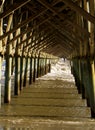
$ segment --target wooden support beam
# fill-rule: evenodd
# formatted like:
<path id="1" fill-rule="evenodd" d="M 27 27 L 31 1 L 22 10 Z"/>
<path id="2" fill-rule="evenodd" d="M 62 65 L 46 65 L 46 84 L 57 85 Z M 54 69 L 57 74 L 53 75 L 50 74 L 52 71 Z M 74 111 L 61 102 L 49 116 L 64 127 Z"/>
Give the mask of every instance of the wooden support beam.
<path id="1" fill-rule="evenodd" d="M 33 58 L 31 53 L 30 62 L 30 68 L 29 81 L 30 86 L 31 85 L 33 80 L 32 79 L 33 77 L 32 76 L 33 64 Z"/>
<path id="2" fill-rule="evenodd" d="M 6 64 L 5 69 L 6 67 L 5 74 L 5 84 L 4 99 L 4 103 L 10 103 L 11 99 L 11 75 L 12 71 L 11 73 L 12 69 L 11 70 L 12 66 L 12 57 L 10 57 L 11 52 L 12 48 L 12 45 L 8 45 L 10 46 L 7 46 L 6 51 L 6 57 L 5 55 Z M 13 14 L 12 14 L 9 16 L 8 25 L 6 29 L 6 32 L 9 31 L 12 26 L 13 18 Z M 7 36 L 4 40 L 6 46 L 8 39 L 8 38 Z M 11 35 L 10 34 L 9 39 L 12 39 L 13 36 Z M 11 6 L 13 3 L 13 1 L 11 0 Z"/>
<path id="3" fill-rule="evenodd" d="M 15 84 L 14 89 L 14 95 L 19 95 L 20 93 L 20 58 L 17 52 L 15 55 L 15 82 L 14 86 Z"/>
<path id="4" fill-rule="evenodd" d="M 25 25 L 34 19 L 38 17 L 43 13 L 44 13 L 45 10 L 43 11 L 37 15 L 36 14 L 33 18 L 33 16 L 30 18 L 29 18 L 20 24 L 13 28 L 15 29 L 11 30 L 3 35 L 3 36 L 0 37 L 0 39 L 2 39 L 7 36 L 11 33 L 15 31 L 16 29 Z M 85 32 L 83 28 L 79 28 L 76 24 L 76 29 L 77 27 L 79 31 L 80 30 L 83 34 L 83 32 L 88 33 L 86 32 Z M 52 18 L 50 17 L 46 19 L 45 18 L 45 22 L 44 20 L 41 24 L 45 23 L 47 20 L 48 19 Z M 69 22 L 73 27 L 73 23 L 69 21 Z M 75 28 L 75 23 L 74 26 Z"/>
<path id="5" fill-rule="evenodd" d="M 2 81 L 2 65 L 3 61 L 2 54 L 3 47 L 2 46 L 2 40 L 0 40 L 0 55 L 1 53 L 0 58 L 0 80 L 1 81 Z M 0 19 L 0 36 L 3 35 L 3 19 Z M 2 82 L 0 82 L 0 108 L 1 106 L 2 101 L 1 98 L 1 92 L 2 94 L 1 89 L 1 83 Z M 0 8 L 0 15 L 3 11 L 3 9 L 4 3 L 3 3 Z"/>
<path id="6" fill-rule="evenodd" d="M 84 40 L 88 40 L 82 35 L 81 34 L 77 34 L 73 29 L 70 29 L 68 27 L 66 27 L 66 25 L 59 21 L 59 19 L 56 19 L 56 23 L 53 20 L 51 20 L 51 23 L 52 23 L 57 26 L 63 31 L 67 33 L 71 36 L 71 34 L 74 35 L 75 38 L 79 41 L 84 42 Z M 57 25 L 56 24 L 57 24 Z"/>
<path id="7" fill-rule="evenodd" d="M 57 37 L 56 35 L 56 42 L 59 41 L 59 44 L 57 44 L 63 47 L 61 48 L 64 48 L 69 55 L 70 51 L 75 49 L 74 46 L 69 44 L 69 41 L 65 41 L 65 39 L 63 43 L 61 40 L 62 39 L 64 39 L 62 37 L 58 35 Z"/>
<path id="8" fill-rule="evenodd" d="M 89 23 L 89 29 L 90 33 L 91 33 L 89 42 L 90 48 L 90 56 L 92 56 L 93 57 L 95 53 L 95 48 L 94 50 L 95 46 L 95 42 L 94 44 L 95 40 L 95 25 L 93 23 Z M 94 18 L 95 16 L 95 4 L 94 0 L 90 0 L 89 3 L 89 9 L 90 13 Z"/>
<path id="9" fill-rule="evenodd" d="M 23 87 L 26 87 L 27 80 L 27 76 L 28 64 L 28 53 L 27 56 L 25 58 L 25 67 L 24 76 Z"/>
<path id="10" fill-rule="evenodd" d="M 7 33 L 10 29 L 12 25 L 13 19 L 13 15 L 12 13 L 9 17 L 8 21 L 7 25 L 8 23 L 6 30 Z M 4 38 L 3 42 L 5 42 L 2 44 L 6 45 L 8 40 L 8 37 Z"/>
<path id="11" fill-rule="evenodd" d="M 47 57 L 45 57 L 45 74 L 47 74 Z"/>
<path id="12" fill-rule="evenodd" d="M 88 49 L 89 39 L 89 37 L 87 42 L 84 38 L 83 46 L 84 45 L 83 51 L 83 55 L 86 56 L 87 56 L 89 52 Z M 85 19 L 83 19 L 83 24 L 84 28 L 88 31 L 88 21 Z M 84 0 L 83 3 L 83 7 L 82 8 L 86 11 L 88 11 L 87 4 L 87 0 Z M 91 37 L 91 34 L 90 35 Z"/>
<path id="13" fill-rule="evenodd" d="M 48 41 L 43 42 L 38 46 L 33 49 L 36 49 L 37 51 L 41 51 L 49 46 L 52 46 L 52 44 L 56 44 L 54 40 L 55 40 L 55 37 L 50 37 L 50 39 L 46 40 Z"/>
<path id="14" fill-rule="evenodd" d="M 37 47 L 33 49 L 36 49 L 37 51 L 41 51 L 45 48 L 48 48 L 46 47 L 52 44 L 53 44 L 53 39 L 55 38 L 52 38 L 50 39 L 46 42 L 41 44 L 37 49 Z"/>
<path id="15" fill-rule="evenodd" d="M 57 12 L 54 8 L 55 7 L 51 7 L 53 6 L 51 5 L 46 2 L 42 0 L 36 0 L 39 2 L 48 9 L 58 16 L 59 16 L 60 19 L 64 20 L 66 16 L 65 14 L 60 14 L 58 10 Z M 78 24 L 74 23 L 68 19 L 66 21 L 73 27 L 79 31 L 83 34 L 85 34 L 86 37 L 86 34 L 89 38 L 89 32 L 86 31 L 88 30 L 86 30 L 80 26 Z"/>
<path id="16" fill-rule="evenodd" d="M 44 38 L 44 39 L 39 41 L 39 42 L 35 44 L 28 48 L 30 49 L 28 50 L 37 48 L 41 45 L 39 44 L 44 44 L 47 40 L 53 38 L 54 34 L 53 35 L 53 30 L 52 33 L 51 33 Z"/>
<path id="17" fill-rule="evenodd" d="M 16 26 L 11 30 L 5 33 L 4 35 L 0 36 L 0 40 L 1 40 L 7 36 L 11 33 L 15 32 L 17 29 L 22 27 L 26 25 L 33 20 L 37 18 L 47 11 L 47 9 L 42 10 L 39 14 L 35 14 L 32 16 L 28 18 L 21 23 Z M 45 23 L 47 20 L 51 18 L 52 17 L 49 17 L 43 21 L 42 22 L 41 24 Z M 53 5 L 54 6 L 57 2 L 54 2 Z M 40 24 L 39 23 L 39 25 L 40 25 Z"/>
<path id="18" fill-rule="evenodd" d="M 51 70 L 51 59 L 49 59 L 49 69 L 48 71 L 50 74 Z"/>
<path id="19" fill-rule="evenodd" d="M 42 75 L 42 58 L 40 58 L 40 78 Z"/>
<path id="20" fill-rule="evenodd" d="M 2 56 L 0 54 L 0 82 L 2 79 Z M 3 19 L 1 19 L 0 22 L 0 36 L 3 35 Z M 2 47 L 2 40 L 0 40 L 0 53 L 1 53 L 3 48 Z M 1 81 L 0 83 L 0 108 L 1 106 Z M 0 8 L 0 13 L 2 13 L 2 10 Z"/>
<path id="21" fill-rule="evenodd" d="M 61 45 L 60 49 L 58 44 L 55 43 L 57 42 L 53 43 L 50 47 L 50 45 L 45 48 L 46 49 L 41 50 L 47 52 L 45 53 L 53 54 L 58 56 L 59 54 L 67 56 L 70 52 L 67 47 L 67 49 L 66 50 L 64 46 L 64 49 Z M 52 48 L 52 46 L 53 46 L 53 47 Z"/>
<path id="22" fill-rule="evenodd" d="M 49 25 L 51 25 L 61 33 L 65 38 L 69 40 L 69 42 L 76 44 L 75 45 L 79 43 L 76 41 L 74 41 L 76 40 L 70 37 L 67 36 L 69 35 L 67 35 L 59 28 L 55 25 L 53 24 L 49 21 L 47 22 L 51 24 Z"/>
<path id="23" fill-rule="evenodd" d="M 71 0 L 62 0 L 63 2 L 73 10 L 81 15 L 86 19 L 92 23 L 95 24 L 95 17 L 80 7 L 75 4 L 77 3 L 75 3 Z"/>
<path id="24" fill-rule="evenodd" d="M 37 78 L 39 78 L 40 74 L 39 72 L 40 68 L 40 53 L 37 58 Z"/>
<path id="25" fill-rule="evenodd" d="M 23 74 L 24 62 L 23 53 L 22 56 L 20 58 L 20 92 L 23 88 Z"/>
<path id="26" fill-rule="evenodd" d="M 33 39 L 33 34 L 31 37 L 31 35 L 28 37 L 19 44 L 18 43 L 18 47 L 22 45 L 23 43 L 28 42 L 32 37 Z M 32 40 L 32 42 L 29 42 L 26 46 L 25 44 L 24 49 L 31 45 L 34 41 L 35 42 L 40 39 L 41 35 L 38 39 Z M 44 34 L 47 35 L 49 35 L 47 34 L 54 32 L 52 30 L 49 32 L 48 31 L 50 30 L 48 29 L 44 29 L 46 30 L 42 30 L 39 34 L 43 32 L 44 31 L 48 32 L 48 33 Z M 43 35 L 42 34 L 42 36 L 43 36 Z M 42 40 L 41 41 L 42 43 Z M 37 42 L 37 44 L 38 44 L 38 43 Z M 34 44 L 34 46 L 35 46 L 35 45 Z"/>
<path id="27" fill-rule="evenodd" d="M 34 61 L 33 74 L 33 82 L 35 82 L 36 78 L 36 56 L 34 57 Z"/>
<path id="28" fill-rule="evenodd" d="M 4 34 L 5 35 L 0 36 L 0 40 L 1 40 L 7 36 L 11 33 L 15 32 L 17 29 L 22 27 L 26 25 L 32 21 L 34 19 L 38 17 L 44 13 L 46 11 L 45 10 L 41 11 L 39 14 L 35 14 L 35 15 L 28 18 L 19 24 L 17 25 L 12 29 Z"/>
<path id="29" fill-rule="evenodd" d="M 7 47 L 6 53 L 7 53 L 5 60 L 6 58 L 6 64 L 5 69 L 6 67 L 5 72 L 5 85 L 4 98 L 4 103 L 10 103 L 11 99 L 11 69 L 12 61 L 12 57 L 10 57 L 10 47 Z"/>
<path id="30" fill-rule="evenodd" d="M 92 92 L 93 100 L 93 108 L 91 105 L 91 110 L 92 114 L 91 112 L 93 118 L 95 118 L 95 62 L 93 60 L 91 63 L 91 76 L 92 82 L 92 86 L 93 92 L 92 90 L 93 94 Z"/>
<path id="31" fill-rule="evenodd" d="M 10 7 L 12 8 L 10 8 L 4 12 L 0 14 L 0 19 L 4 18 L 11 14 L 11 13 L 15 13 L 13 12 L 17 10 L 20 8 L 30 2 L 32 0 L 26 0 L 28 1 L 24 0 L 26 1 L 21 2 L 18 4 L 14 4 Z"/>
<path id="32" fill-rule="evenodd" d="M 47 52 L 48 54 L 48 50 L 52 50 L 50 49 L 56 45 L 56 42 L 52 42 L 52 41 L 48 43 L 47 43 L 44 48 L 44 45 L 42 49 L 42 47 L 38 50 L 41 52 Z M 50 53 L 49 52 L 49 54 L 50 54 Z"/>
<path id="33" fill-rule="evenodd" d="M 50 45 L 54 38 L 52 37 L 47 41 L 45 41 L 41 42 L 41 47 L 40 45 L 32 47 L 29 48 L 30 51 L 31 49 L 34 50 L 39 51 L 43 49 L 43 48 L 48 46 L 49 45 Z"/>

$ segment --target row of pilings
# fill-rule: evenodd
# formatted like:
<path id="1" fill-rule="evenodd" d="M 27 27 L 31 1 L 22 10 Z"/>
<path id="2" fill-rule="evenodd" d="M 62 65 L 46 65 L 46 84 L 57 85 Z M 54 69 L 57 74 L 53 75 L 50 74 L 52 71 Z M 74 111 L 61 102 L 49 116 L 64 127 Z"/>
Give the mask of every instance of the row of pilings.
<path id="1" fill-rule="evenodd" d="M 35 56 L 22 56 L 16 55 L 13 57 L 9 55 L 6 55 L 5 58 L 5 77 L 4 94 L 4 103 L 10 103 L 12 95 L 12 92 L 14 96 L 15 95 L 19 95 L 23 89 L 23 88 L 29 86 L 27 85 L 32 85 L 32 83 L 36 81 L 36 78 L 38 78 L 46 74 L 51 71 L 51 58 L 45 57 L 47 56 L 42 57 L 39 55 L 40 56 L 33 55 Z M 1 65 L 0 70 L 2 73 L 2 64 L 3 60 L 1 56 L 0 58 L 1 62 L 0 61 Z M 13 74 L 14 72 L 14 81 L 13 79 L 14 83 L 13 82 L 14 86 L 12 86 L 12 78 L 11 78 Z M 12 91 L 12 87 L 13 89 L 14 92 L 13 93 Z M 2 80 L 2 77 L 0 74 L 1 78 Z"/>
<path id="2" fill-rule="evenodd" d="M 85 99 L 86 99 L 87 103 L 87 106 L 91 108 L 91 114 L 92 118 L 95 118 L 95 60 L 91 60 L 90 58 L 73 58 L 72 61 L 71 67 L 71 71 L 75 78 L 75 81 L 79 94 L 82 94 L 82 98 Z"/>

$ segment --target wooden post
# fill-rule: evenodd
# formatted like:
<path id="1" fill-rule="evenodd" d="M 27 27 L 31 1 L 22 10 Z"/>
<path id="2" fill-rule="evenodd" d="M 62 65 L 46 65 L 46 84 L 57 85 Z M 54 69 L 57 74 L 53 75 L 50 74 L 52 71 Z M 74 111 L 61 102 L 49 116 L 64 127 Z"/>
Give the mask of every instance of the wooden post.
<path id="1" fill-rule="evenodd" d="M 13 75 L 14 69 L 14 63 L 15 65 L 14 61 L 14 57 L 13 55 L 12 60 L 11 71 L 11 75 Z"/>
<path id="2" fill-rule="evenodd" d="M 34 62 L 33 75 L 33 82 L 35 82 L 36 78 L 36 55 L 34 58 Z"/>
<path id="3" fill-rule="evenodd" d="M 47 56 L 45 59 L 45 74 L 47 74 Z"/>
<path id="4" fill-rule="evenodd" d="M 8 44 L 10 45 L 7 45 L 6 53 L 5 60 L 6 58 L 6 63 L 5 78 L 5 84 L 4 99 L 4 103 L 10 103 L 11 99 L 11 78 L 12 68 L 11 70 L 12 66 L 12 56 L 11 55 L 12 45 Z M 9 17 L 8 24 L 6 30 L 6 32 L 9 31 L 12 26 L 13 16 L 13 15 L 12 13 Z M 4 40 L 5 46 L 7 43 L 8 37 L 7 36 Z M 13 38 L 12 37 L 12 33 L 10 36 L 9 34 L 9 39 Z M 11 0 L 10 3 L 11 4 L 13 4 L 13 0 Z"/>
<path id="5" fill-rule="evenodd" d="M 93 105 L 91 109 L 91 113 L 93 118 L 95 118 L 95 64 L 93 60 L 91 63 L 92 78 L 92 82 L 93 90 L 92 96 L 93 94 Z"/>
<path id="6" fill-rule="evenodd" d="M 31 86 L 32 82 L 32 64 L 33 60 L 32 62 L 33 59 L 31 54 L 30 61 L 30 72 L 29 83 Z"/>
<path id="7" fill-rule="evenodd" d="M 26 58 L 23 54 L 23 60 L 22 58 L 23 62 L 22 75 L 22 89 L 24 85 L 24 80 L 25 68 L 26 62 Z"/>
<path id="8" fill-rule="evenodd" d="M 42 61 L 43 59 L 41 57 L 40 62 L 40 76 L 42 76 L 42 72 L 43 68 L 42 70 L 43 65 L 42 67 Z"/>
<path id="9" fill-rule="evenodd" d="M 41 75 L 41 56 L 39 59 L 39 78 Z"/>
<path id="10" fill-rule="evenodd" d="M 6 64 L 5 77 L 5 85 L 4 98 L 4 103 L 10 103 L 11 99 L 11 68 L 12 58 L 10 56 L 9 51 L 10 49 L 8 45 L 6 52 L 7 54 L 5 60 L 6 58 Z"/>
<path id="11" fill-rule="evenodd" d="M 93 58 L 95 50 L 94 47 L 95 47 L 94 43 L 95 35 L 94 37 L 95 25 L 93 23 L 89 23 L 89 27 L 90 35 L 90 43 L 89 41 L 90 49 L 90 56 L 92 56 Z M 94 15 L 95 17 L 95 5 L 94 0 L 90 0 L 89 3 L 89 11 L 93 17 Z"/>
<path id="12" fill-rule="evenodd" d="M 23 54 L 20 58 L 20 92 L 23 88 Z"/>
<path id="13" fill-rule="evenodd" d="M 2 79 L 2 56 L 0 54 L 0 82 Z M 1 82 L 0 84 L 0 108 L 1 106 Z M 0 43 L 1 45 L 1 40 Z"/>
<path id="14" fill-rule="evenodd" d="M 91 106 L 91 114 L 94 119 L 95 117 L 95 62 L 94 64 L 95 60 L 94 58 L 95 52 L 95 24 L 94 24 L 90 22 L 89 25 L 90 39 L 89 40 L 90 54 L 90 59 L 91 69 L 91 73 L 90 77 L 91 75 L 91 80 L 92 82 L 90 88 L 92 88 L 92 93 L 90 95 L 91 100 L 90 98 L 90 100 L 91 104 L 90 102 Z M 89 5 L 89 11 L 91 15 L 95 17 L 95 1 L 94 0 L 90 0 L 88 1 Z M 90 90 L 91 92 L 91 89 Z"/>
<path id="15" fill-rule="evenodd" d="M 51 60 L 49 58 L 49 74 L 51 71 Z"/>
<path id="16" fill-rule="evenodd" d="M 14 95 L 19 95 L 20 93 L 20 56 L 17 54 L 15 54 L 15 82 L 14 91 Z"/>
<path id="17" fill-rule="evenodd" d="M 40 62 L 39 64 L 40 60 L 40 55 L 38 55 L 37 61 L 38 59 L 37 64 L 37 79 L 39 76 L 39 70 Z"/>
<path id="18" fill-rule="evenodd" d="M 24 80 L 23 85 L 25 88 L 27 80 L 27 75 L 28 63 L 28 53 L 27 56 L 25 58 L 25 67 L 24 76 Z"/>
<path id="19" fill-rule="evenodd" d="M 44 58 L 42 58 L 42 77 L 44 74 Z"/>
<path id="20" fill-rule="evenodd" d="M 80 84 L 82 96 L 83 99 L 87 98 L 85 90 L 85 82 L 86 78 L 85 80 L 85 75 L 87 67 L 86 66 L 86 62 L 84 65 L 84 61 L 81 61 L 80 64 Z"/>
<path id="21" fill-rule="evenodd" d="M 46 70 L 46 58 L 44 56 L 44 60 L 43 58 L 44 62 L 43 65 L 44 63 L 44 69 L 43 67 L 44 70 L 44 74 L 43 72 L 44 76 L 46 73 L 45 68 Z"/>
<path id="22" fill-rule="evenodd" d="M 2 52 L 2 48 L 3 50 L 2 45 L 2 40 L 0 40 L 0 82 L 2 79 L 2 54 L 1 56 Z M 3 35 L 3 19 L 0 19 L 0 36 Z M 1 106 L 1 82 L 0 84 L 0 108 Z M 3 4 L 0 8 L 0 15 L 3 11 L 2 8 L 3 8 Z"/>

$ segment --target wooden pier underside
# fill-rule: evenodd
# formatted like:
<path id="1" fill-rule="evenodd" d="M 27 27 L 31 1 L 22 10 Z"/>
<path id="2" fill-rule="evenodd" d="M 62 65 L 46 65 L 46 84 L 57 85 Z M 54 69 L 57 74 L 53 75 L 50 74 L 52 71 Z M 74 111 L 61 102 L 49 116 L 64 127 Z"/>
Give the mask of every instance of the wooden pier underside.
<path id="1" fill-rule="evenodd" d="M 87 99 L 88 106 L 91 107 L 92 117 L 95 117 L 95 1 L 93 0 L 9 0 L 11 1 L 5 0 L 0 0 L 0 81 L 2 77 L 2 64 L 4 59 L 6 64 L 5 67 L 5 72 L 4 99 L 4 103 L 10 103 L 11 99 L 11 75 L 15 72 L 14 89 L 14 95 L 19 95 L 23 87 L 26 87 L 26 80 L 29 75 L 29 84 L 32 84 L 37 78 L 50 72 L 51 68 L 51 62 L 56 63 L 59 58 L 67 58 L 71 63 L 71 71 L 75 78 L 76 83 L 79 93 L 81 93 L 83 98 Z M 1 88 L 1 83 L 0 86 Z"/>

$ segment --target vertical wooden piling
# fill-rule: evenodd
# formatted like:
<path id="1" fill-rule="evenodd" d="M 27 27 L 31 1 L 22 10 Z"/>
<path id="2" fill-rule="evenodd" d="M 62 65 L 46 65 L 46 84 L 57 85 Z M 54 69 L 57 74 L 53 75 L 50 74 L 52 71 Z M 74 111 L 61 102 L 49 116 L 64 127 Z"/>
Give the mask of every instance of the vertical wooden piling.
<path id="1" fill-rule="evenodd" d="M 94 119 L 95 117 L 95 65 L 93 60 L 91 63 L 91 70 L 92 74 L 91 72 L 92 80 L 92 85 L 93 89 L 92 93 L 93 91 L 92 95 L 93 99 L 92 97 L 93 105 L 91 107 L 91 114 Z"/>
<path id="2" fill-rule="evenodd" d="M 39 78 L 39 72 L 40 68 L 39 70 L 40 60 L 40 55 L 39 53 L 37 60 L 37 78 Z"/>
<path id="3" fill-rule="evenodd" d="M 42 59 L 42 77 L 44 74 L 44 56 Z"/>
<path id="4" fill-rule="evenodd" d="M 32 62 L 33 58 L 31 54 L 30 61 L 30 72 L 29 76 L 30 74 L 29 79 L 29 83 L 31 86 L 32 82 L 32 69 L 33 71 L 32 67 L 32 63 L 33 61 Z"/>
<path id="5" fill-rule="evenodd" d="M 45 74 L 47 74 L 47 56 L 45 59 Z"/>
<path id="6" fill-rule="evenodd" d="M 35 82 L 36 78 L 36 56 L 34 56 L 34 62 L 33 75 L 33 82 Z"/>
<path id="7" fill-rule="evenodd" d="M 49 59 L 49 74 L 51 71 L 51 59 Z"/>
<path id="8" fill-rule="evenodd" d="M 2 62 L 3 58 L 2 60 L 2 55 L 0 55 L 0 82 L 2 79 Z M 0 83 L 0 108 L 1 106 L 1 81 Z M 0 41 L 0 45 L 1 47 L 1 43 Z"/>
<path id="9" fill-rule="evenodd" d="M 0 40 L 0 82 L 2 79 L 2 48 L 3 50 L 2 45 L 2 40 Z M 0 36 L 3 35 L 3 19 L 0 19 Z M 0 108 L 1 106 L 1 81 L 0 83 Z M 0 9 L 0 15 L 3 11 L 2 10 L 2 6 Z"/>
<path id="10" fill-rule="evenodd" d="M 20 58 L 20 92 L 23 88 L 23 54 Z"/>
<path id="11" fill-rule="evenodd" d="M 11 71 L 11 75 L 13 75 L 14 69 L 14 56 L 12 56 L 12 60 Z"/>
<path id="12" fill-rule="evenodd" d="M 12 57 L 11 53 L 12 49 L 12 45 L 10 44 L 7 45 L 8 38 L 7 36 L 4 40 L 4 41 L 7 46 L 5 60 L 6 58 L 6 65 L 5 69 L 6 67 L 5 72 L 5 84 L 4 99 L 4 103 L 9 103 L 11 100 L 11 78 L 12 68 L 11 70 L 12 66 Z M 6 30 L 6 32 L 10 30 L 12 27 L 13 18 L 13 14 L 9 15 L 8 19 L 8 23 L 6 24 L 8 24 Z M 9 37 L 10 41 L 13 37 L 13 36 L 12 33 Z M 10 2 L 11 6 L 13 4 L 13 0 L 11 0 Z"/>
<path id="13" fill-rule="evenodd" d="M 19 95 L 20 93 L 20 56 L 17 54 L 15 54 L 15 82 L 14 91 L 14 95 Z"/>
<path id="14" fill-rule="evenodd" d="M 23 85 L 25 88 L 27 80 L 27 76 L 28 64 L 28 53 L 27 56 L 25 58 L 25 64 L 24 77 Z"/>
<path id="15" fill-rule="evenodd" d="M 41 75 L 41 58 L 40 56 L 39 63 L 39 78 Z"/>
<path id="16" fill-rule="evenodd" d="M 5 85 L 4 98 L 4 103 L 9 103 L 11 100 L 11 68 L 12 58 L 9 54 L 9 48 L 7 48 L 7 54 L 5 60 L 6 58 L 6 62 L 5 66 L 6 64 L 5 69 L 6 67 L 5 72 Z"/>

